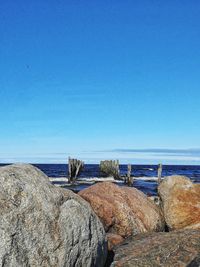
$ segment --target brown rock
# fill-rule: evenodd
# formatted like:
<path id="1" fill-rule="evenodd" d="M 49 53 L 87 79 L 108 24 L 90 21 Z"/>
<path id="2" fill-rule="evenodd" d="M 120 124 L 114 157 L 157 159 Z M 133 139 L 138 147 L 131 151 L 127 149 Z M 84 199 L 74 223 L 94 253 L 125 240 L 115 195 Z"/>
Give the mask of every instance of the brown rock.
<path id="1" fill-rule="evenodd" d="M 119 235 L 111 233 L 107 233 L 108 249 L 110 251 L 112 250 L 114 246 L 121 244 L 124 240 L 124 238 Z"/>
<path id="2" fill-rule="evenodd" d="M 180 229 L 187 228 L 196 229 L 200 229 L 200 184 L 193 184 L 189 178 L 182 176 L 171 176 L 165 178 L 158 188 L 158 192 L 162 200 L 163 205 L 163 209 L 166 222 L 170 230 Z"/>
<path id="3" fill-rule="evenodd" d="M 128 239 L 121 245 L 114 249 L 115 257 L 114 255 L 114 260 L 111 266 L 114 267 L 127 267 L 131 266 L 138 267 L 155 267 L 159 266 L 166 267 L 182 267 L 191 266 L 195 267 L 200 266 L 200 230 L 182 230 L 166 233 L 157 233 L 145 234 L 134 237 Z"/>
<path id="4" fill-rule="evenodd" d="M 106 231 L 114 233 L 119 235 L 124 238 L 129 236 L 151 231 L 162 231 L 164 228 L 164 220 L 159 207 L 155 205 L 152 201 L 148 200 L 147 196 L 138 190 L 134 188 L 120 187 L 112 183 L 108 182 L 102 182 L 104 183 L 99 183 L 79 192 L 79 195 L 89 202 L 95 212 L 102 222 Z"/>

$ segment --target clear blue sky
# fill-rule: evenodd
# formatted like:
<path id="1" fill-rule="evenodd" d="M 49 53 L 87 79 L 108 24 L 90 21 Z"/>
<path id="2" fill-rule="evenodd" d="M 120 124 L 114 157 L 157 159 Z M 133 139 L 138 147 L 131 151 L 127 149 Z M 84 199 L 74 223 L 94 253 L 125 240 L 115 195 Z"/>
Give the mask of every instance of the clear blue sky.
<path id="1" fill-rule="evenodd" d="M 84 0 L 30 0 L 6 1 L 0 0 L 0 150 L 0 161 L 64 162 L 68 155 L 81 157 L 88 161 L 103 158 L 119 158 L 125 162 L 156 163 L 161 161 L 168 163 L 200 163 L 199 153 L 189 153 L 176 154 L 177 149 L 200 149 L 200 2 L 196 0 L 141 1 L 125 0 L 92 1 Z M 174 149 L 173 153 L 166 153 L 164 149 Z M 144 149 L 141 151 L 130 151 L 129 149 Z"/>

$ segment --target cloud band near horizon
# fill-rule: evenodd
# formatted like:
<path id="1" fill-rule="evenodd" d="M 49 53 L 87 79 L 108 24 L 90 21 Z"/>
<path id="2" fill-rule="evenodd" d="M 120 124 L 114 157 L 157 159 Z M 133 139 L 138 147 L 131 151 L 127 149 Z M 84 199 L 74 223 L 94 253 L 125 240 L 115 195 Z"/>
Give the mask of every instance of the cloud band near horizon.
<path id="1" fill-rule="evenodd" d="M 144 164 L 158 164 L 160 161 L 164 164 L 189 164 L 200 165 L 200 148 L 180 149 L 156 148 L 141 149 L 137 149 L 117 148 L 118 149 L 103 150 L 95 151 L 69 152 L 71 151 L 66 152 L 38 153 L 27 153 L 26 155 L 14 154 L 8 154 L 0 153 L 0 163 L 13 163 L 18 162 L 41 163 L 66 163 L 69 156 L 83 159 L 87 163 L 99 163 L 100 160 L 109 159 L 119 159 L 121 163 Z"/>

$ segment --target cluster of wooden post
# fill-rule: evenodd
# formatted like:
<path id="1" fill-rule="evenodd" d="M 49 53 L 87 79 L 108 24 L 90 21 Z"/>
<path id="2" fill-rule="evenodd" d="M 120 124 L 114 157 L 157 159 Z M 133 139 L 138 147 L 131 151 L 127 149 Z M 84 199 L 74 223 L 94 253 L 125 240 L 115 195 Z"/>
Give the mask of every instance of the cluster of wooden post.
<path id="1" fill-rule="evenodd" d="M 68 170 L 69 182 L 74 182 L 77 177 L 80 173 L 84 166 L 84 162 L 80 160 L 76 159 L 71 159 L 69 156 L 68 161 Z"/>
<path id="2" fill-rule="evenodd" d="M 122 179 L 121 174 L 120 176 L 119 160 L 103 160 L 105 161 L 101 161 L 99 167 L 100 167 L 100 171 L 107 176 L 111 176 L 115 178 L 113 179 Z M 74 182 L 75 180 L 82 170 L 84 166 L 84 162 L 80 160 L 76 159 L 71 159 L 69 156 L 68 163 L 68 170 L 69 182 Z M 131 177 L 132 168 L 131 164 L 128 164 L 127 167 L 127 174 L 124 179 L 124 183 L 128 185 L 128 186 L 132 186 L 134 179 L 132 175 Z M 162 164 L 158 164 L 158 184 L 162 183 L 161 182 L 162 172 Z"/>
<path id="3" fill-rule="evenodd" d="M 119 179 L 120 178 L 119 161 L 120 160 L 105 160 L 100 162 L 100 171 L 104 174 L 108 176 L 111 176 L 115 178 L 115 179 Z"/>
<path id="4" fill-rule="evenodd" d="M 100 171 L 105 174 L 105 175 L 114 177 L 114 179 L 122 179 L 121 174 L 120 176 L 119 161 L 117 160 L 105 160 L 100 162 Z M 127 174 L 124 178 L 124 183 L 128 185 L 128 186 L 132 186 L 133 182 L 133 177 L 131 175 L 131 171 L 132 167 L 131 164 L 128 164 L 127 169 Z"/>

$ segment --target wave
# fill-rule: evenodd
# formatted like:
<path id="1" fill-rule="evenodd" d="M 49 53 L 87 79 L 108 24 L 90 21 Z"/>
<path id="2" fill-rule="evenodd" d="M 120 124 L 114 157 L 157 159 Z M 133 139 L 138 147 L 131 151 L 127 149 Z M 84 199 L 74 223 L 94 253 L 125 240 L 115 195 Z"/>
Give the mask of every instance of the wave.
<path id="1" fill-rule="evenodd" d="M 121 184 L 125 182 L 122 180 L 117 180 L 112 177 L 85 177 L 83 178 L 77 178 L 75 182 L 80 184 L 84 183 L 88 184 L 92 184 L 96 182 L 113 182 Z M 49 179 L 52 183 L 56 184 L 61 183 L 68 183 L 68 181 L 69 181 L 67 177 L 49 177 Z M 142 176 L 140 177 L 133 177 L 133 180 L 152 181 L 156 181 L 159 179 L 156 177 L 152 177 Z"/>

